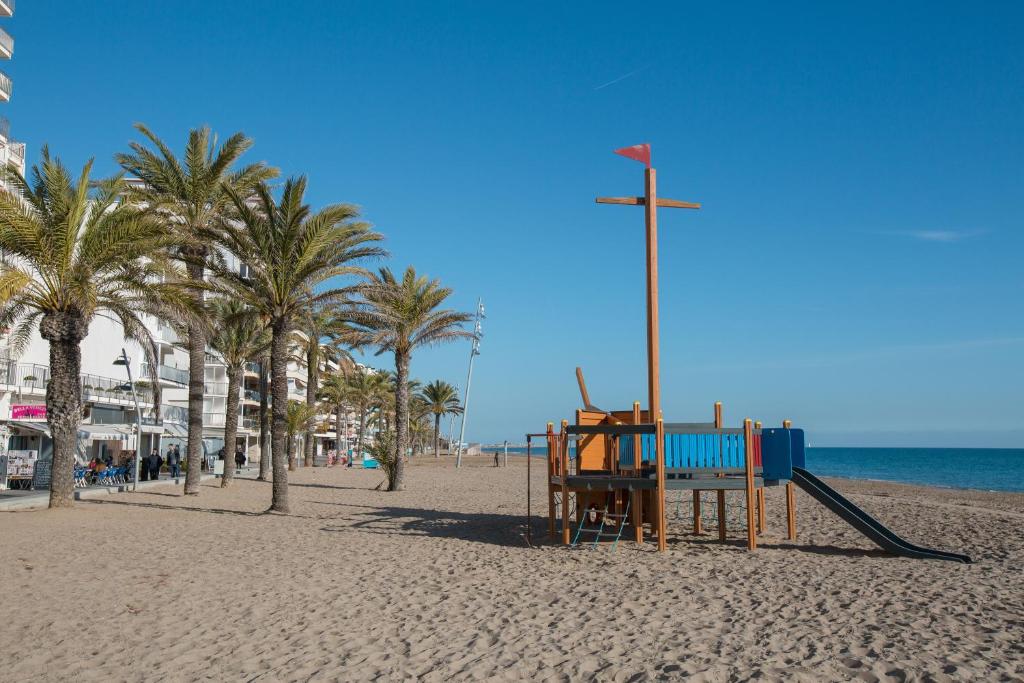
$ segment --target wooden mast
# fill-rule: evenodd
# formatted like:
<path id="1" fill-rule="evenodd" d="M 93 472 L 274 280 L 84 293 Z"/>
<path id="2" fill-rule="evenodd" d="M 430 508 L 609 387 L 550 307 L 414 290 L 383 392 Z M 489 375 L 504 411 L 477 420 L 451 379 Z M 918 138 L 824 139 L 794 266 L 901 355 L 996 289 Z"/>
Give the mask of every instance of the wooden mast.
<path id="1" fill-rule="evenodd" d="M 699 209 L 701 204 L 669 199 L 659 199 L 657 195 L 656 172 L 650 162 L 650 146 L 645 144 L 614 150 L 618 154 L 645 163 L 645 192 L 643 197 L 596 197 L 596 203 L 643 206 L 645 214 L 647 334 L 648 376 L 648 419 L 653 424 L 661 415 L 658 298 L 658 266 L 657 207 Z"/>
<path id="2" fill-rule="evenodd" d="M 658 301 L 658 266 L 656 172 L 654 168 L 646 168 L 645 173 L 645 205 L 646 245 L 646 288 L 647 322 L 648 379 L 649 419 L 654 421 L 661 417 L 660 400 L 660 377 Z"/>

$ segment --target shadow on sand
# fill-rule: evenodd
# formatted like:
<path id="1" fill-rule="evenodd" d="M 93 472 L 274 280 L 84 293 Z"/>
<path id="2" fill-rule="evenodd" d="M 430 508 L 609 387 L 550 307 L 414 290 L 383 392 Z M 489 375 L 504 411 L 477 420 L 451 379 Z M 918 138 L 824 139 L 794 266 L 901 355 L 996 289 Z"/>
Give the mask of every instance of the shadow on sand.
<path id="1" fill-rule="evenodd" d="M 146 508 L 176 511 L 194 512 L 208 514 L 218 514 L 250 517 L 279 516 L 314 519 L 312 516 L 291 514 L 285 515 L 269 511 L 248 511 L 188 506 L 184 505 L 171 505 L 156 503 L 144 503 L 124 501 L 93 499 L 78 501 L 83 504 L 100 505 L 115 505 L 129 507 Z"/>
<path id="2" fill-rule="evenodd" d="M 357 532 L 393 536 L 423 536 L 455 539 L 508 547 L 526 547 L 526 517 L 521 515 L 489 513 L 467 513 L 449 510 L 436 510 L 402 507 L 353 505 L 349 504 L 345 507 L 359 509 L 349 517 L 350 523 L 343 525 L 322 527 L 322 531 L 333 533 Z M 539 520 L 534 516 L 534 546 L 542 538 Z"/>

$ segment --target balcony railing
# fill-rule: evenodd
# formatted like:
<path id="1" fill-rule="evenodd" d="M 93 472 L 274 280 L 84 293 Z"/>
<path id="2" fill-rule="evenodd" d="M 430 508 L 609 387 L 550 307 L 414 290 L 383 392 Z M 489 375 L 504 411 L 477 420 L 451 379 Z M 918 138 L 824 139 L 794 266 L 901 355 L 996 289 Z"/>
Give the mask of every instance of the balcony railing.
<path id="1" fill-rule="evenodd" d="M 49 367 L 45 365 L 26 363 L 8 362 L 1 378 L 6 385 L 30 391 L 45 391 L 51 376 Z M 131 403 L 132 399 L 131 390 L 122 388 L 128 381 L 82 373 L 80 379 L 83 400 L 99 401 L 108 400 Z M 153 404 L 153 394 L 149 388 L 136 386 L 139 403 Z"/>
<path id="2" fill-rule="evenodd" d="M 247 417 L 242 419 L 241 423 L 244 428 L 254 430 L 259 429 L 260 424 L 258 418 L 251 418 Z"/>
<path id="3" fill-rule="evenodd" d="M 10 134 L 10 124 L 9 120 L 5 117 L 0 117 L 0 136 L 5 141 L 9 140 Z"/>
<path id="4" fill-rule="evenodd" d="M 0 16 L 9 17 L 14 15 L 15 9 L 16 0 L 0 0 Z"/>
<path id="5" fill-rule="evenodd" d="M 188 418 L 188 411 L 185 407 L 172 405 L 163 404 L 160 410 L 161 418 L 166 422 L 173 422 L 183 424 L 187 424 Z"/>
<path id="6" fill-rule="evenodd" d="M 121 380 L 88 374 L 81 375 L 83 399 L 100 400 L 106 398 L 118 401 L 132 402 L 132 397 L 130 389 L 122 389 L 127 383 L 127 379 Z M 151 388 L 136 386 L 136 393 L 140 403 L 153 404 L 153 394 Z"/>
<path id="7" fill-rule="evenodd" d="M 203 422 L 204 426 L 223 427 L 225 423 L 225 414 L 221 413 L 209 413 L 203 412 Z"/>
<path id="8" fill-rule="evenodd" d="M 243 393 L 244 400 L 247 400 L 259 402 L 261 399 L 261 393 L 258 391 L 246 389 Z"/>
<path id="9" fill-rule="evenodd" d="M 0 100 L 9 101 L 12 94 L 12 82 L 9 76 L 0 70 Z"/>
<path id="10" fill-rule="evenodd" d="M 14 40 L 7 32 L 0 28 L 0 50 L 6 53 L 5 58 L 9 58 L 13 54 L 14 46 Z"/>
<path id="11" fill-rule="evenodd" d="M 245 365 L 245 372 L 253 373 L 258 374 L 260 373 L 260 364 L 255 362 L 247 362 Z"/>
<path id="12" fill-rule="evenodd" d="M 162 365 L 156 367 L 160 379 L 176 383 L 182 385 L 187 385 L 189 380 L 189 374 L 188 370 Z M 143 377 L 153 379 L 152 366 L 148 363 L 141 363 L 141 373 Z"/>
<path id="13" fill-rule="evenodd" d="M 219 382 L 206 382 L 204 385 L 204 395 L 223 396 L 227 395 L 228 384 Z"/>

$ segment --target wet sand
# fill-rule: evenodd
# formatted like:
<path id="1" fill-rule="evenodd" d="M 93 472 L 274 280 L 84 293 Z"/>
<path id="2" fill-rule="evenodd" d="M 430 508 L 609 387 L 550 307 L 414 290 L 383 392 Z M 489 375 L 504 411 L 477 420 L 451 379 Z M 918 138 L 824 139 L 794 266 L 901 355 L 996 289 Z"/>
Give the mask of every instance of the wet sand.
<path id="1" fill-rule="evenodd" d="M 553 680 L 744 679 L 829 680 L 1009 680 L 1024 676 L 1024 495 L 942 490 L 872 482 L 830 480 L 835 486 L 911 541 L 973 555 L 975 565 L 890 558 L 807 496 L 798 491 L 799 540 L 785 542 L 782 490 L 768 489 L 769 527 L 756 553 L 744 550 L 745 531 L 736 526 L 725 546 L 713 535 L 689 535 L 688 504 L 669 504 L 669 553 L 657 554 L 651 544 L 569 549 L 544 541 L 535 549 L 525 545 L 525 462 L 512 457 L 508 468 L 492 468 L 493 456 L 474 457 L 460 472 L 427 456 L 409 469 L 408 491 L 391 494 L 373 490 L 383 475 L 357 469 L 304 469 L 291 473 L 292 516 L 266 515 L 271 486 L 247 479 L 224 491 L 207 481 L 199 497 L 183 498 L 176 486 L 79 502 L 74 510 L 0 513 L 1 679 L 13 681 L 228 681 L 549 679 Z M 534 468 L 534 513 L 545 507 L 541 467 Z M 533 529 L 540 538 L 546 524 L 538 518 Z"/>

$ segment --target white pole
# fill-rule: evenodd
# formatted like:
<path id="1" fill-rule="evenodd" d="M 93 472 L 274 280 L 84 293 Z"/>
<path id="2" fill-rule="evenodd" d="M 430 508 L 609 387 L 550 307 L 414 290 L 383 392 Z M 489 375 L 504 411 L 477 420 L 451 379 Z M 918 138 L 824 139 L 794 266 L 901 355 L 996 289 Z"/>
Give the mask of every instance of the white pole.
<path id="1" fill-rule="evenodd" d="M 478 299 L 478 304 L 476 312 L 476 320 L 469 362 L 466 390 L 463 404 L 463 408 L 460 431 L 460 436 L 457 448 L 456 468 L 461 467 L 462 457 L 462 445 L 464 440 L 467 415 L 468 410 L 474 357 L 479 354 L 480 339 L 482 335 L 481 319 L 484 317 L 484 310 L 482 299 Z"/>
<path id="2" fill-rule="evenodd" d="M 504 442 L 504 459 L 503 466 L 507 468 L 508 460 L 508 442 L 506 439 Z"/>
<path id="3" fill-rule="evenodd" d="M 135 456 L 133 465 L 134 469 L 134 473 L 132 485 L 132 490 L 136 492 L 139 475 L 140 465 L 141 439 L 142 437 L 141 426 L 141 411 L 138 401 L 134 382 L 132 378 L 129 359 L 124 348 L 122 348 L 122 357 L 127 371 L 129 383 L 136 411 L 136 429 L 137 427 Z M 154 378 L 158 374 L 154 371 Z"/>

